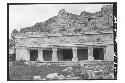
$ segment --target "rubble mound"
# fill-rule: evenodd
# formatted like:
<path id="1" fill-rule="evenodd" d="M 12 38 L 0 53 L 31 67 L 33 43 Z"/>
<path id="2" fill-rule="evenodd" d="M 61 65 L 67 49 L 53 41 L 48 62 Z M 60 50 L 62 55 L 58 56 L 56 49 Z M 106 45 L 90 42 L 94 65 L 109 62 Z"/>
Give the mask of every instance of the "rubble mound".
<path id="1" fill-rule="evenodd" d="M 81 14 L 79 15 L 73 14 L 68 12 L 64 9 L 59 10 L 58 15 L 50 18 L 47 20 L 43 22 L 39 22 L 35 24 L 36 25 L 30 27 L 22 28 L 17 32 L 16 30 L 16 34 L 18 34 L 30 32 L 35 32 L 39 33 L 41 32 L 50 33 L 48 34 L 53 33 L 61 33 L 65 32 L 70 33 L 80 33 L 85 32 L 90 30 L 92 31 L 97 30 L 97 29 L 101 31 L 102 30 L 103 30 L 107 29 L 112 30 L 111 28 L 113 27 L 113 6 L 111 5 L 105 5 L 100 9 L 102 10 L 94 13 L 90 13 L 85 11 L 81 12 Z M 14 31 L 15 33 L 15 30 Z M 12 33 L 13 35 L 13 32 Z"/>

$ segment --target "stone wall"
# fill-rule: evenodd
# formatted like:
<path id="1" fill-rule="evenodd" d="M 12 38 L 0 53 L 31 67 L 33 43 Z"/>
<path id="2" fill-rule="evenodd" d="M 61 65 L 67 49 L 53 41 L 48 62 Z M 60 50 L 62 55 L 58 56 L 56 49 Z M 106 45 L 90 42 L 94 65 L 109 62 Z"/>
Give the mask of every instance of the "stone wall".
<path id="1" fill-rule="evenodd" d="M 40 37 L 36 38 L 38 37 L 33 38 L 35 37 L 24 38 L 20 38 L 16 39 L 16 46 L 20 46 L 33 47 L 42 47 L 43 44 L 43 46 L 46 45 L 52 45 L 67 44 L 78 44 L 76 43 L 80 44 L 78 43 L 85 44 L 83 43 L 93 42 L 97 43 L 102 42 L 100 43 L 104 42 L 103 43 L 113 42 L 113 34 L 100 34 L 96 35 L 98 34 L 94 34 L 92 35 L 84 35 L 70 36 L 59 36 L 50 37 L 48 36 L 44 37 Z"/>
<path id="2" fill-rule="evenodd" d="M 105 60 L 110 61 L 114 61 L 114 45 L 109 45 L 107 46 L 106 47 L 106 51 Z"/>
<path id="3" fill-rule="evenodd" d="M 25 48 L 17 48 L 16 51 L 16 60 L 18 61 L 22 61 L 20 60 L 25 61 L 29 61 L 30 59 L 30 55 L 28 54 L 30 54 L 28 50 Z"/>

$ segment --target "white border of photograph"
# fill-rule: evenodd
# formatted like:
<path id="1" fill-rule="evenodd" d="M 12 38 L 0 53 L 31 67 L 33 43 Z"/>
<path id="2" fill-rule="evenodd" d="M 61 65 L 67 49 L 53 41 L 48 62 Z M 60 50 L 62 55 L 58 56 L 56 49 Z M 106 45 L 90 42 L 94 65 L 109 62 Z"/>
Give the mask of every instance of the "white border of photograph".
<path id="1" fill-rule="evenodd" d="M 117 19 L 118 17 L 117 22 L 117 40 L 116 38 L 117 43 L 118 61 L 118 69 L 117 80 L 74 80 L 58 81 L 7 81 L 7 3 L 73 3 L 71 2 L 75 3 L 79 3 L 82 2 L 80 3 L 93 2 L 109 2 L 109 0 L 90 0 L 92 1 L 86 0 L 1 0 L 0 3 L 0 25 L 1 29 L 0 36 L 1 40 L 0 41 L 0 49 L 1 55 L 0 53 L 1 58 L 0 63 L 1 68 L 0 69 L 0 82 L 3 83 L 8 83 L 6 82 L 13 83 L 38 83 L 42 82 L 49 83 L 47 82 L 56 83 L 65 83 L 63 82 L 67 83 L 71 82 L 74 83 L 78 82 L 81 83 L 85 82 L 86 83 L 124 83 L 125 81 L 124 75 L 125 73 L 125 56 L 124 54 L 125 50 L 124 52 L 125 40 L 124 38 L 125 32 L 124 24 L 125 10 L 124 11 L 125 6 L 124 1 L 122 0 L 116 1 L 118 0 L 110 0 L 110 2 L 117 2 Z"/>

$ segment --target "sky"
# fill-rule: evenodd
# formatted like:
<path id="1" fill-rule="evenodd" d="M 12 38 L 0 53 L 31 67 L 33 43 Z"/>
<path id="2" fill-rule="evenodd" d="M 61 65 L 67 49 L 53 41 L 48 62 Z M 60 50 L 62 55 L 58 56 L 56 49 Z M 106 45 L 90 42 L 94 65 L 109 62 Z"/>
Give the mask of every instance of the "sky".
<path id="1" fill-rule="evenodd" d="M 9 8 L 9 34 L 11 34 L 12 30 L 15 29 L 20 30 L 22 28 L 29 27 L 35 25 L 35 23 L 40 22 L 42 22 L 54 16 L 58 15 L 58 11 L 62 9 L 65 9 L 67 12 L 79 15 L 82 11 L 85 11 L 93 13 L 101 10 L 101 7 L 105 4 L 33 4 L 31 5 L 10 5 Z"/>

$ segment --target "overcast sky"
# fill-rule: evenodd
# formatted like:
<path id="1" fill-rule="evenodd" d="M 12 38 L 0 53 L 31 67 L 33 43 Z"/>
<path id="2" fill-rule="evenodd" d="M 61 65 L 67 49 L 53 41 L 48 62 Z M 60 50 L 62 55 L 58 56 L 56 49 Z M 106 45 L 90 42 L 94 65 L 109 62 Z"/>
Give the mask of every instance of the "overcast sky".
<path id="1" fill-rule="evenodd" d="M 57 15 L 59 10 L 61 9 L 65 9 L 68 12 L 79 15 L 82 11 L 92 12 L 96 12 L 101 10 L 101 7 L 105 4 L 35 4 L 33 5 L 10 5 L 9 8 L 9 32 L 11 33 L 13 29 L 15 29 L 19 30 L 21 28 L 29 27 L 34 25 L 34 24 L 38 22 L 42 22 L 50 18 L 51 17 L 55 16 Z"/>

